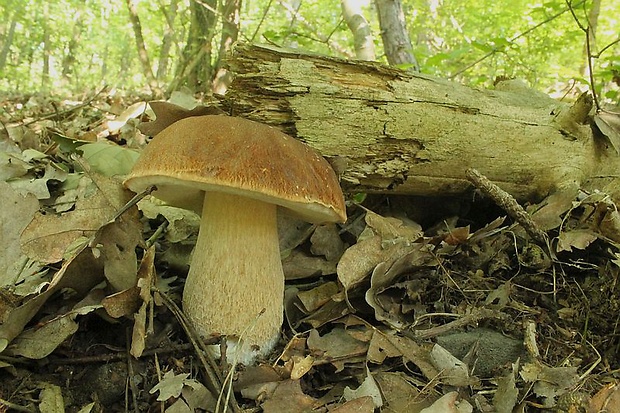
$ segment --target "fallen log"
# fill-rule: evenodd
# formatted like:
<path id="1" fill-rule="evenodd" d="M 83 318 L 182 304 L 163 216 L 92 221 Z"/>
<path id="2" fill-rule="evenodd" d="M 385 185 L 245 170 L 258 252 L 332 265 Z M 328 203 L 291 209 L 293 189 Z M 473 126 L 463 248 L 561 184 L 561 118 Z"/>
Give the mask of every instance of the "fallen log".
<path id="1" fill-rule="evenodd" d="M 413 74 L 375 63 L 353 61 L 251 45 L 238 45 L 228 60 L 228 67 L 236 75 L 221 105 L 233 114 L 276 126 L 317 149 L 330 161 L 340 176 L 344 189 L 350 192 L 388 193 L 432 196 L 461 194 L 473 188 L 464 176 L 467 168 L 474 168 L 520 201 L 538 201 L 553 192 L 575 193 L 580 186 L 602 187 L 614 181 L 620 169 L 619 158 L 607 140 L 594 133 L 591 124 L 592 101 L 586 94 L 572 104 L 557 101 L 514 80 L 499 82 L 494 90 L 477 89 L 421 74 Z"/>

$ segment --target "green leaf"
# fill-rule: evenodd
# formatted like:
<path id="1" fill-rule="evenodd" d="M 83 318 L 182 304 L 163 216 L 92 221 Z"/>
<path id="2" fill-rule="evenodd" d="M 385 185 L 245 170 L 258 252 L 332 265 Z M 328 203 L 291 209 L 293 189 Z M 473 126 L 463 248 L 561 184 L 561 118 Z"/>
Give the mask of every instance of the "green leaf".
<path id="1" fill-rule="evenodd" d="M 94 171 L 109 177 L 117 175 L 124 175 L 128 174 L 139 156 L 139 152 L 111 144 L 102 142 L 90 143 L 80 146 L 78 150 L 82 152 L 86 161 Z"/>

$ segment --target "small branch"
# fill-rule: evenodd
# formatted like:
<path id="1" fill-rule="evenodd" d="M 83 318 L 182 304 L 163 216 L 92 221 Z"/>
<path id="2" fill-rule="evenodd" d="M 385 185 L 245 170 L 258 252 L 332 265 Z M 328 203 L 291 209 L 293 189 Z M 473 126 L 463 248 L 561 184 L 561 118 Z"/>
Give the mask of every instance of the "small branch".
<path id="1" fill-rule="evenodd" d="M 476 308 L 470 313 L 465 315 L 458 319 L 439 326 L 421 330 L 412 330 L 410 329 L 402 331 L 404 335 L 410 338 L 418 340 L 422 339 L 423 340 L 435 337 L 446 333 L 450 331 L 464 327 L 469 325 L 476 324 L 483 319 L 498 319 L 507 318 L 507 315 L 496 310 L 481 308 Z"/>
<path id="2" fill-rule="evenodd" d="M 173 301 L 162 292 L 156 289 L 154 289 L 161 297 L 165 305 L 175 316 L 186 333 L 188 339 L 194 347 L 195 353 L 199 359 L 203 367 L 206 378 L 206 387 L 215 394 L 220 395 L 222 391 L 224 380 L 218 367 L 209 352 L 204 341 L 199 338 L 199 336 L 175 302 Z M 230 397 L 229 404 L 234 413 L 240 413 L 241 411 L 234 397 Z"/>
<path id="3" fill-rule="evenodd" d="M 568 11 L 572 12 L 571 8 L 567 8 L 551 16 L 545 20 L 524 31 L 512 38 L 508 40 L 508 45 L 513 43 L 520 38 L 525 36 L 530 33 L 534 31 L 545 24 L 559 17 Z M 453 79 L 457 76 L 461 74 L 475 66 L 479 63 L 485 60 L 489 57 L 499 52 L 503 48 L 499 48 L 491 51 L 487 53 L 483 56 L 465 67 L 450 75 L 447 79 Z M 586 2 L 585 0 L 580 2 L 575 6 L 578 6 Z"/>
<path id="4" fill-rule="evenodd" d="M 13 411 L 29 413 L 35 413 L 39 410 L 33 409 L 35 408 L 30 408 L 18 405 L 2 399 L 0 399 L 0 406 L 8 407 L 8 408 L 13 410 Z"/>
<path id="5" fill-rule="evenodd" d="M 467 179 L 484 194 L 488 196 L 512 218 L 522 226 L 531 238 L 541 245 L 546 246 L 548 242 L 547 235 L 541 230 L 538 227 L 524 208 L 515 200 L 513 196 L 508 193 L 497 186 L 475 169 L 469 168 L 465 174 Z"/>

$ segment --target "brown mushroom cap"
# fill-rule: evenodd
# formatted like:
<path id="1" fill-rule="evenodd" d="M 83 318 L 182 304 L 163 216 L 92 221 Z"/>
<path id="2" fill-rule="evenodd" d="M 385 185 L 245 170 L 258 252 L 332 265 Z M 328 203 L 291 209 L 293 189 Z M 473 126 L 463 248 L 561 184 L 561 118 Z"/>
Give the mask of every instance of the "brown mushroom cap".
<path id="1" fill-rule="evenodd" d="M 344 222 L 346 218 L 344 199 L 335 173 L 323 157 L 308 146 L 269 126 L 241 118 L 215 115 L 207 115 L 182 119 L 159 133 L 145 149 L 125 182 L 125 186 L 138 193 L 153 185 L 157 187 L 155 196 L 171 204 L 200 212 L 205 192 L 216 191 L 240 195 L 281 206 L 292 211 L 295 215 L 311 223 L 332 222 Z"/>

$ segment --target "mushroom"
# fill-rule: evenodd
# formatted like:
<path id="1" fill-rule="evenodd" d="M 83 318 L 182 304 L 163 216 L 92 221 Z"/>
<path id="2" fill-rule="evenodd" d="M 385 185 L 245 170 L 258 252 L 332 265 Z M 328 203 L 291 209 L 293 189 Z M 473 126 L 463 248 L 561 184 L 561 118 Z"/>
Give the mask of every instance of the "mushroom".
<path id="1" fill-rule="evenodd" d="M 327 161 L 310 147 L 267 125 L 236 117 L 207 115 L 182 119 L 174 123 L 155 136 L 142 153 L 125 182 L 127 187 L 137 193 L 155 185 L 154 196 L 172 205 L 194 210 L 202 214 L 200 227 L 183 293 L 183 309 L 190 322 L 201 336 L 226 335 L 229 359 L 248 364 L 270 352 L 278 341 L 283 319 L 284 278 L 279 248 L 276 215 L 278 206 L 311 223 L 345 222 L 346 213 L 343 195 L 336 176 Z"/>

